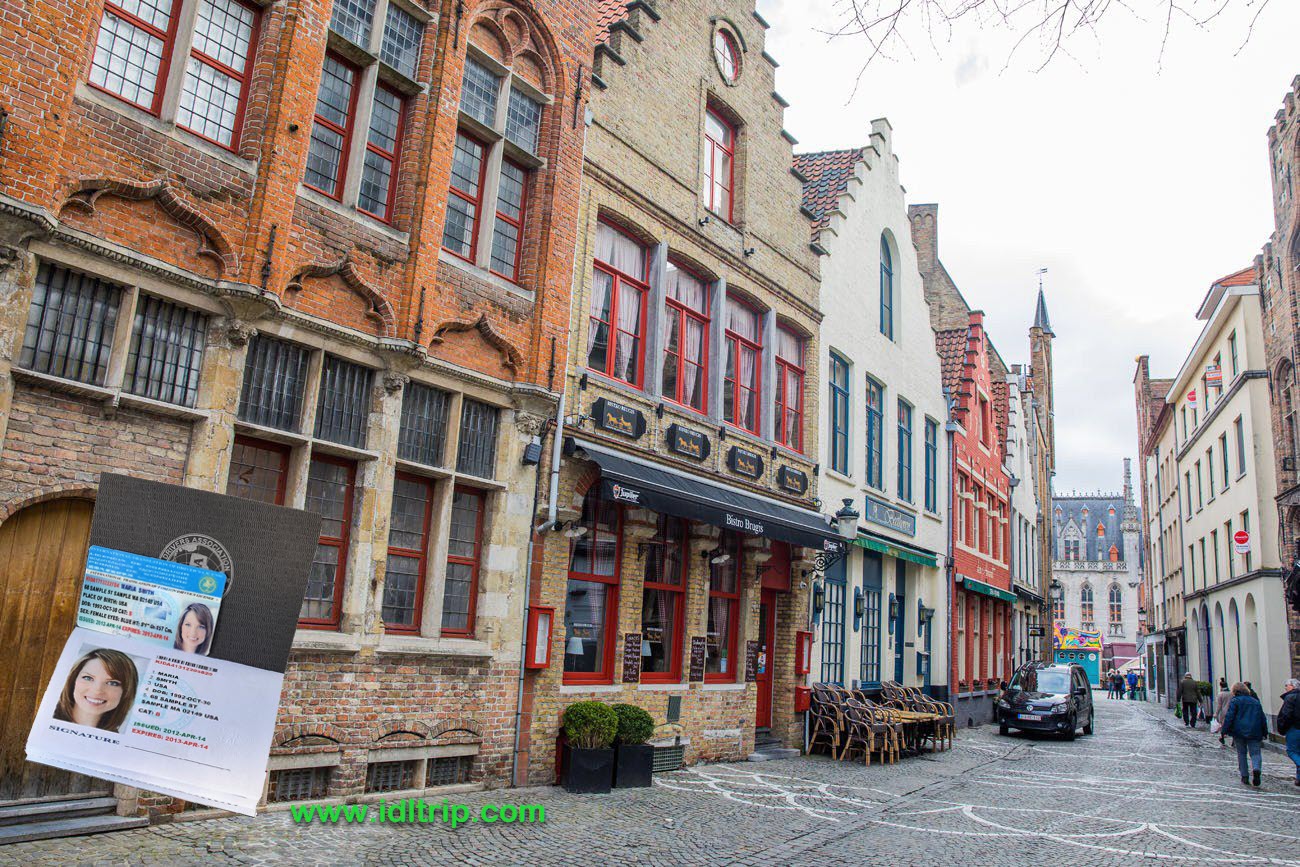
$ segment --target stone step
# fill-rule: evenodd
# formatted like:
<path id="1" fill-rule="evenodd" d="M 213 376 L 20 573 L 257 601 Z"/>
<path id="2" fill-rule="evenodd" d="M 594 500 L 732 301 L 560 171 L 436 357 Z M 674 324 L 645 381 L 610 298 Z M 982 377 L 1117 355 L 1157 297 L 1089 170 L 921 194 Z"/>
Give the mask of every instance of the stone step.
<path id="1" fill-rule="evenodd" d="M 112 814 L 116 808 L 117 800 L 112 797 L 93 797 L 54 801 L 41 801 L 0 807 L 0 827 L 16 824 L 100 814 Z"/>
<path id="2" fill-rule="evenodd" d="M 773 747 L 755 751 L 747 757 L 749 762 L 760 762 L 793 758 L 797 757 L 801 754 L 798 749 L 778 747 Z"/>
<path id="3" fill-rule="evenodd" d="M 125 817 L 113 815 L 95 815 L 33 822 L 22 824 L 7 825 L 0 827 L 0 846 L 13 843 L 131 829 L 149 825 L 148 819 L 140 817 Z"/>

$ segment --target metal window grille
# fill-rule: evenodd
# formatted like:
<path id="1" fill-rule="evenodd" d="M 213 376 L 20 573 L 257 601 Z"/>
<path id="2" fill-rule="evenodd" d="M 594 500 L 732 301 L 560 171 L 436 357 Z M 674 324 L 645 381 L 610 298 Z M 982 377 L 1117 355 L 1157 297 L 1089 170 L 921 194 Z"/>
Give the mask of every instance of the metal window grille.
<path id="1" fill-rule="evenodd" d="M 365 787 L 366 793 L 383 792 L 410 789 L 414 787 L 418 760 L 407 760 L 403 761 L 368 763 Z"/>
<path id="2" fill-rule="evenodd" d="M 505 134 L 508 139 L 531 153 L 537 153 L 542 110 L 542 105 L 524 94 L 512 87 L 507 110 L 507 117 Z"/>
<path id="3" fill-rule="evenodd" d="M 456 471 L 484 478 L 492 478 L 494 474 L 498 417 L 498 408 L 466 398 L 463 402 Z"/>
<path id="4" fill-rule="evenodd" d="M 274 803 L 320 799 L 327 795 L 332 767 L 307 767 L 276 770 L 270 773 L 267 802 Z"/>
<path id="5" fill-rule="evenodd" d="M 308 367 L 309 351 L 304 348 L 258 334 L 249 345 L 238 416 L 243 421 L 290 431 L 298 431 Z"/>
<path id="6" fill-rule="evenodd" d="M 381 60 L 412 79 L 416 76 L 420 50 L 423 37 L 423 26 L 419 20 L 395 4 L 389 3 L 381 47 Z"/>
<path id="7" fill-rule="evenodd" d="M 844 665 L 845 607 L 846 586 L 843 570 L 843 560 L 833 568 L 841 570 L 836 574 L 827 573 L 824 582 L 825 603 L 822 613 L 822 646 L 820 682 L 827 683 L 844 684 Z"/>
<path id="8" fill-rule="evenodd" d="M 439 467 L 443 463 L 447 428 L 450 395 L 445 391 L 416 383 L 410 383 L 405 387 L 398 446 L 398 457 L 405 460 Z"/>
<path id="9" fill-rule="evenodd" d="M 372 376 L 371 369 L 328 355 L 324 358 L 315 430 L 315 437 L 362 449 L 365 444 Z"/>
<path id="10" fill-rule="evenodd" d="M 203 355 L 206 320 L 201 313 L 151 296 L 141 295 L 137 306 L 123 385 L 127 392 L 160 401 L 193 407 L 197 393 Z"/>
<path id="11" fill-rule="evenodd" d="M 685 745 L 673 745 L 675 746 L 658 747 L 654 749 L 652 761 L 652 773 L 658 773 L 679 770 L 684 762 Z"/>
<path id="12" fill-rule="evenodd" d="M 37 372 L 96 385 L 104 384 L 122 290 L 119 286 L 46 263 L 39 268 L 18 365 Z"/>
<path id="13" fill-rule="evenodd" d="M 426 786 L 431 787 L 460 784 L 469 782 L 472 768 L 473 756 L 461 756 L 439 757 L 428 759 Z"/>

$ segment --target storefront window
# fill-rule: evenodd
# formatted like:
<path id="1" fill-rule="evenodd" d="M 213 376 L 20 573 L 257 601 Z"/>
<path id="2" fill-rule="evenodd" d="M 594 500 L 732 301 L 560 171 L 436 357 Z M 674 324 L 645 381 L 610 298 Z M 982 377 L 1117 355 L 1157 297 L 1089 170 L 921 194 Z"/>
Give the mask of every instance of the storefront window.
<path id="1" fill-rule="evenodd" d="M 614 634 L 616 627 L 621 528 L 619 511 L 616 504 L 602 500 L 594 489 L 585 496 L 580 526 L 586 531 L 572 539 L 565 608 L 565 680 L 569 682 L 612 682 Z"/>
<path id="2" fill-rule="evenodd" d="M 863 563 L 864 614 L 862 624 L 859 679 L 863 686 L 869 688 L 879 687 L 881 681 L 881 601 L 883 578 L 883 565 L 881 555 L 874 551 L 864 551 Z"/>
<path id="3" fill-rule="evenodd" d="M 657 535 L 646 544 L 642 618 L 642 682 L 679 682 L 681 669 L 682 624 L 687 557 L 687 524 L 684 520 L 662 515 L 658 519 Z"/>
<path id="4" fill-rule="evenodd" d="M 845 604 L 846 594 L 846 561 L 842 559 L 837 563 L 826 569 L 824 580 L 824 607 L 822 613 L 822 646 L 820 682 L 844 685 L 844 665 Z"/>
<path id="5" fill-rule="evenodd" d="M 734 682 L 736 678 L 736 651 L 740 593 L 740 576 L 742 572 L 742 541 L 740 535 L 725 533 L 722 538 L 718 551 L 714 556 L 710 565 L 710 589 L 708 607 L 706 671 L 706 682 Z"/>

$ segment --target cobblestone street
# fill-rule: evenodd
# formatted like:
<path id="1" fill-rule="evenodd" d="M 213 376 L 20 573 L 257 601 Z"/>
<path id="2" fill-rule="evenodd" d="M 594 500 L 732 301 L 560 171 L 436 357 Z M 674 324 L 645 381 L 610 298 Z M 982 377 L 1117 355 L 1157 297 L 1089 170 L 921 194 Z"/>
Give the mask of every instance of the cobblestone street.
<path id="1" fill-rule="evenodd" d="M 91 864 L 556 864 L 628 862 L 663 864 L 1026 864 L 1030 863 L 1125 864 L 1153 861 L 1217 864 L 1300 864 L 1300 789 L 1292 785 L 1293 769 L 1285 755 L 1266 749 L 1263 787 L 1257 790 L 1238 783 L 1234 753 L 1204 733 L 1188 734 L 1170 714 L 1150 706 L 1098 698 L 1097 735 L 1068 742 L 1025 736 L 999 737 L 992 726 L 961 733 L 953 751 L 904 761 L 896 766 L 841 764 L 817 757 L 767 763 L 711 765 L 658 776 L 655 788 L 580 798 L 552 788 L 498 791 L 462 797 L 466 803 L 544 804 L 546 816 L 543 826 L 468 824 L 454 831 L 438 823 L 419 825 L 293 825 L 287 814 L 178 823 L 107 835 L 14 845 L 0 850 L 0 865 Z"/>

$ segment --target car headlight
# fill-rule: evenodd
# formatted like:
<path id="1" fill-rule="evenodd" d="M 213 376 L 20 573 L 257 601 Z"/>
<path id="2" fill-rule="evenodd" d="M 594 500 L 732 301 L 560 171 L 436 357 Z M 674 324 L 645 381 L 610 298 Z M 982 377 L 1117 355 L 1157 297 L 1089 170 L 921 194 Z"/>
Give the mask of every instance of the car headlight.
<path id="1" fill-rule="evenodd" d="M 1051 712 L 1064 712 L 1067 708 L 1067 703 L 1063 702 L 1059 702 L 1051 706 Z"/>

